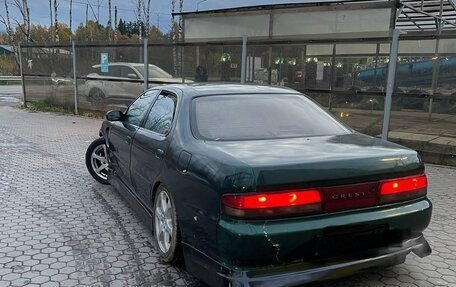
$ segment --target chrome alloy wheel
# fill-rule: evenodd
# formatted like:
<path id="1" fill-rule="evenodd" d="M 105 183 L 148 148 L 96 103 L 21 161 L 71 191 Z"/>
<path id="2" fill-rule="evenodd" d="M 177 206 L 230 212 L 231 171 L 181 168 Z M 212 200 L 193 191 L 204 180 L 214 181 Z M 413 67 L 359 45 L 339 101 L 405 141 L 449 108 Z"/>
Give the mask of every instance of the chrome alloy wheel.
<path id="1" fill-rule="evenodd" d="M 171 246 L 172 239 L 174 227 L 173 224 L 173 209 L 172 204 L 168 195 L 165 191 L 161 190 L 157 195 L 157 201 L 155 206 L 154 215 L 155 235 L 160 249 L 163 253 L 167 253 Z"/>
<path id="2" fill-rule="evenodd" d="M 91 163 L 93 171 L 101 178 L 105 180 L 107 179 L 108 169 L 107 151 L 105 143 L 101 145 L 97 146 L 93 151 L 91 155 Z"/>

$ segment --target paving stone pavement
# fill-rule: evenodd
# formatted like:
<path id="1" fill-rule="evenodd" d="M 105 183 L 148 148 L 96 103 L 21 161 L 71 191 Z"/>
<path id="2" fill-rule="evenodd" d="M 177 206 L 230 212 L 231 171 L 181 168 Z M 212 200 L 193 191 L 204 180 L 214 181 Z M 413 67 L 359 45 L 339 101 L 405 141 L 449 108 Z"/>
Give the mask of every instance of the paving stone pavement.
<path id="1" fill-rule="evenodd" d="M 151 233 L 115 191 L 111 187 L 102 185 L 93 180 L 85 168 L 84 157 L 85 151 L 90 142 L 97 137 L 101 121 L 87 118 L 45 113 L 36 113 L 0 105 L 0 287 L 7 286 L 198 286 L 197 282 L 180 267 L 173 267 L 159 262 L 155 245 L 151 239 Z M 311 286 L 338 287 L 394 287 L 456 286 L 456 169 L 434 166 L 427 166 L 430 183 L 430 197 L 435 206 L 432 222 L 425 234 L 433 249 L 431 256 L 422 259 L 410 254 L 406 263 L 395 267 L 380 269 L 339 280 Z"/>

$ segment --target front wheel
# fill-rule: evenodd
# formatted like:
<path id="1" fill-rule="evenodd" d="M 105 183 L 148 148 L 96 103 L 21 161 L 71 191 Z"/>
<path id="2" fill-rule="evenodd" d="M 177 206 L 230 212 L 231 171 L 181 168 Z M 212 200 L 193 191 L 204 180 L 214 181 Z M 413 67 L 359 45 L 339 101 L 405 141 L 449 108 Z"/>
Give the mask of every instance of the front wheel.
<path id="1" fill-rule="evenodd" d="M 167 263 L 176 263 L 180 258 L 180 251 L 179 247 L 180 237 L 176 212 L 176 208 L 171 194 L 164 185 L 160 185 L 157 190 L 154 203 L 154 229 L 155 239 L 157 243 L 159 253 L 161 260 Z"/>
<path id="2" fill-rule="evenodd" d="M 98 138 L 90 144 L 86 152 L 85 159 L 86 157 L 86 165 L 89 172 L 95 180 L 103 184 L 109 184 L 107 179 L 108 169 L 107 151 L 106 144 L 104 138 Z"/>

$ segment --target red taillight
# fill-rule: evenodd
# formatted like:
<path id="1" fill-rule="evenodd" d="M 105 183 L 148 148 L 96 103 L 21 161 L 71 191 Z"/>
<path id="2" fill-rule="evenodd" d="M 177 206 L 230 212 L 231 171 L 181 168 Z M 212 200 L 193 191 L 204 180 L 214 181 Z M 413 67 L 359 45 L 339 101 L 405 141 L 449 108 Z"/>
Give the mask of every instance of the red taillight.
<path id="1" fill-rule="evenodd" d="M 415 176 L 362 183 L 324 187 L 316 189 L 307 189 L 289 190 L 273 192 L 249 194 L 230 194 L 222 196 L 222 212 L 227 215 L 239 218 L 274 218 L 290 216 L 305 215 L 325 212 L 328 213 L 356 209 L 372 207 L 384 204 L 404 201 L 419 198 L 425 196 L 427 192 L 427 179 L 425 174 Z"/>
<path id="2" fill-rule="evenodd" d="M 380 184 L 380 203 L 387 203 L 401 201 L 421 197 L 427 194 L 427 179 L 425 174 L 405 178 L 401 178 L 383 181 Z"/>
<path id="3" fill-rule="evenodd" d="M 313 213 L 321 210 L 321 204 L 322 200 L 319 190 L 290 190 L 283 192 L 270 192 L 261 194 L 231 195 L 225 195 L 222 200 L 223 204 L 223 212 L 226 214 L 238 217 L 248 217 L 248 218 L 264 216 L 280 216 L 290 214 L 296 214 Z"/>

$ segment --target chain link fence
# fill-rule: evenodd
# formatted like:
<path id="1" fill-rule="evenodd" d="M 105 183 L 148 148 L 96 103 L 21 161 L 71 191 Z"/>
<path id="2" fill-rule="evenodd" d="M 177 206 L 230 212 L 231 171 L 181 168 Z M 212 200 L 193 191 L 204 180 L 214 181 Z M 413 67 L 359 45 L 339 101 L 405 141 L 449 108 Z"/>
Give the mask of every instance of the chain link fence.
<path id="1" fill-rule="evenodd" d="M 245 72 L 245 83 L 286 86 L 303 92 L 325 107 L 356 130 L 376 136 L 381 132 L 390 48 L 389 41 L 366 41 L 336 43 L 248 42 L 246 60 L 242 62 L 242 39 L 225 43 L 159 43 L 143 42 L 107 44 L 75 42 L 74 47 L 70 44 L 60 45 L 35 44 L 21 47 L 26 102 L 39 102 L 60 107 L 78 113 L 85 111 L 105 112 L 112 109 L 124 109 L 149 86 L 177 83 L 207 83 L 211 82 L 240 83 L 243 68 Z M 390 131 L 411 129 L 416 132 L 422 127 L 432 130 L 429 126 L 433 121 L 444 122 L 456 130 L 456 39 L 440 39 L 439 49 L 434 50 L 435 40 L 403 40 L 399 42 L 399 54 L 393 98 Z"/>

